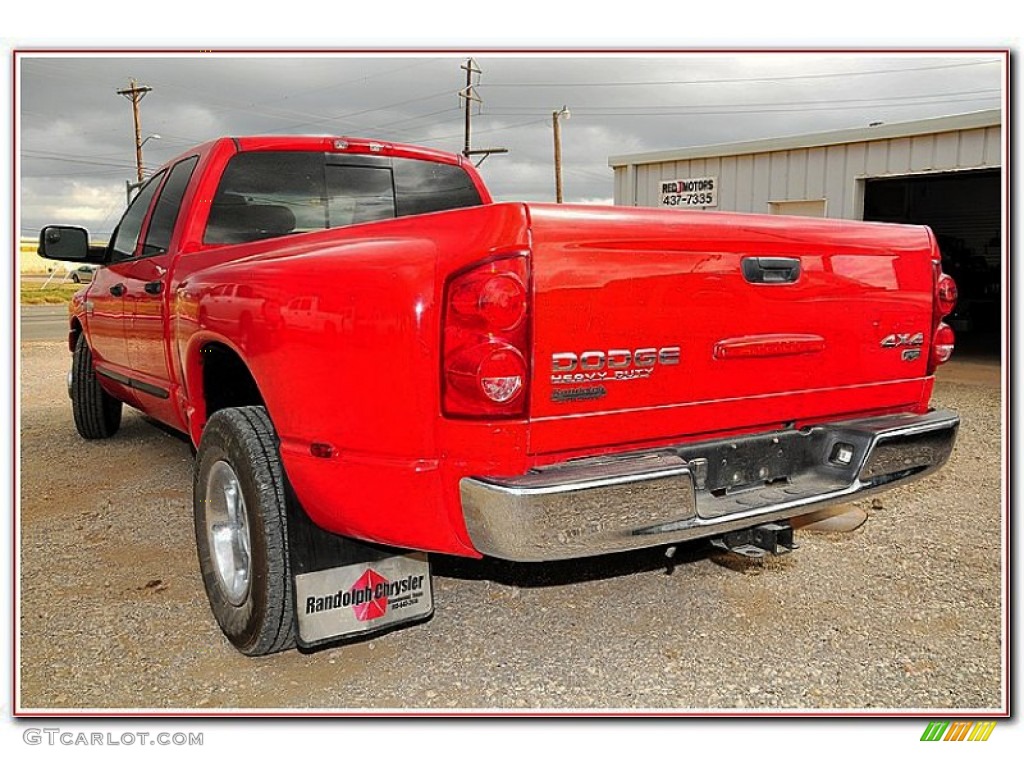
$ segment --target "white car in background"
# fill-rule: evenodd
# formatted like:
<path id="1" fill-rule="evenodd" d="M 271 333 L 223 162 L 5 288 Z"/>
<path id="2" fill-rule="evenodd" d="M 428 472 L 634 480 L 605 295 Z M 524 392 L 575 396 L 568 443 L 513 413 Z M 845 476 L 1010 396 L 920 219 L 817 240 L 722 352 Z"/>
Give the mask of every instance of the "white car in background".
<path id="1" fill-rule="evenodd" d="M 94 265 L 85 264 L 77 267 L 71 270 L 68 275 L 71 281 L 75 283 L 87 283 L 91 282 L 98 267 Z"/>

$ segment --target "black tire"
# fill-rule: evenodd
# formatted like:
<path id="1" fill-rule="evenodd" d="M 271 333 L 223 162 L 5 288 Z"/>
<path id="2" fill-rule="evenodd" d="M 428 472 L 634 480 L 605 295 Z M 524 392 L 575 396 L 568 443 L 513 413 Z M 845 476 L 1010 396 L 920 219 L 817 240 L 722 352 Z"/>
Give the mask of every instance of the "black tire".
<path id="1" fill-rule="evenodd" d="M 81 279 L 79 275 L 76 273 L 72 273 L 71 278 L 74 283 L 79 284 L 81 283 Z"/>
<path id="2" fill-rule="evenodd" d="M 245 655 L 259 656 L 290 649 L 296 645 L 294 596 L 288 545 L 287 520 L 288 499 L 275 431 L 264 407 L 242 407 L 218 410 L 205 425 L 195 462 L 194 489 L 195 535 L 202 576 L 212 611 L 223 633 L 234 646 Z M 208 522 L 217 519 L 216 501 L 207 495 L 208 484 L 216 481 L 216 468 L 222 462 L 229 466 L 241 491 L 244 507 L 239 513 L 245 519 L 248 531 L 247 585 L 244 594 L 231 598 L 231 588 L 221 575 L 211 544 Z"/>
<path id="3" fill-rule="evenodd" d="M 70 390 L 75 426 L 80 435 L 88 440 L 109 438 L 117 432 L 120 426 L 122 417 L 122 403 L 103 390 L 98 380 L 95 370 L 92 355 L 84 334 L 79 334 L 73 356 Z"/>

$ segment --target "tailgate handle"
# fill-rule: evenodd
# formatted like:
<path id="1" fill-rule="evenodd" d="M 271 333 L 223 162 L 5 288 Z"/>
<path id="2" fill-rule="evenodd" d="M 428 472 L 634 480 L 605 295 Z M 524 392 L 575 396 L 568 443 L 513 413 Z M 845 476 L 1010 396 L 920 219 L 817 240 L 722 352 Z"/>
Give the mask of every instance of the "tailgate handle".
<path id="1" fill-rule="evenodd" d="M 745 257 L 742 261 L 742 269 L 744 277 L 748 282 L 758 284 L 782 284 L 795 283 L 799 278 L 801 271 L 801 264 L 799 258 L 781 257 Z"/>

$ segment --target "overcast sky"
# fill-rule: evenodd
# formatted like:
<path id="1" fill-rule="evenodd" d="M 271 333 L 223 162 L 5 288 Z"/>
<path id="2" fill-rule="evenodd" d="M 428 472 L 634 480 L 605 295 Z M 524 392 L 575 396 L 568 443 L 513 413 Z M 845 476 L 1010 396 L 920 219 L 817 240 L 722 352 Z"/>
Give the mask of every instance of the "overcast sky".
<path id="1" fill-rule="evenodd" d="M 480 170 L 497 200 L 553 200 L 552 111 L 566 105 L 572 113 L 562 130 L 565 202 L 612 202 L 612 172 L 607 163 L 609 155 L 746 140 L 977 111 L 1001 105 L 1002 73 L 999 54 L 740 54 L 726 53 L 564 56 L 483 54 L 473 56 L 482 71 L 476 91 L 482 100 L 473 117 L 473 147 L 507 147 L 509 154 L 488 157 Z M 115 93 L 133 77 L 153 89 L 142 102 L 142 135 L 160 134 L 145 145 L 145 165 L 152 170 L 193 145 L 223 135 L 298 133 L 359 136 L 418 143 L 458 153 L 463 144 L 463 115 L 457 93 L 464 86 L 463 55 L 426 53 L 413 55 L 261 55 L 252 57 L 75 55 L 64 57 L 30 54 L 20 56 L 21 235 L 32 237 L 47 223 L 82 223 L 101 239 L 115 226 L 125 203 L 125 179 L 134 179 L 134 147 L 130 102 Z"/>

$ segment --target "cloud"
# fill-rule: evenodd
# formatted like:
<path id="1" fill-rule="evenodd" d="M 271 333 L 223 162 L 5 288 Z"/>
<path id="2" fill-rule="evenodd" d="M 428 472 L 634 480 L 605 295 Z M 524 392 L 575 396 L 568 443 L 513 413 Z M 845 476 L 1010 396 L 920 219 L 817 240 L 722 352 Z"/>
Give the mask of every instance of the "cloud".
<path id="1" fill-rule="evenodd" d="M 108 234 L 120 216 L 126 200 L 126 192 L 123 184 L 119 187 L 106 184 L 62 179 L 58 176 L 50 178 L 36 178 L 25 180 L 22 185 L 22 202 L 21 209 L 23 221 L 42 222 L 27 234 L 23 231 L 23 236 L 35 237 L 44 223 L 61 224 L 73 224 L 84 226 L 96 234 Z"/>
<path id="2" fill-rule="evenodd" d="M 1001 103 L 1001 67 L 996 54 L 698 53 L 687 54 L 527 55 L 482 54 L 475 59 L 482 71 L 476 91 L 481 100 L 472 119 L 474 147 L 507 147 L 509 154 L 490 156 L 480 168 L 496 199 L 552 200 L 554 196 L 552 112 L 566 104 L 573 116 L 562 124 L 565 199 L 609 200 L 614 179 L 606 163 L 610 155 L 753 139 L 913 119 L 994 107 Z M 130 102 L 115 93 L 132 77 L 153 89 L 141 103 L 143 135 L 161 134 L 145 146 L 145 164 L 150 171 L 196 144 L 221 135 L 308 133 L 362 136 L 422 144 L 458 153 L 463 146 L 463 115 L 457 94 L 464 86 L 463 55 L 397 55 L 133 56 L 90 55 L 54 56 L 32 53 L 19 55 L 22 234 L 32 236 L 41 225 L 68 217 L 110 231 L 120 213 L 126 179 L 134 178 L 134 144 Z"/>

